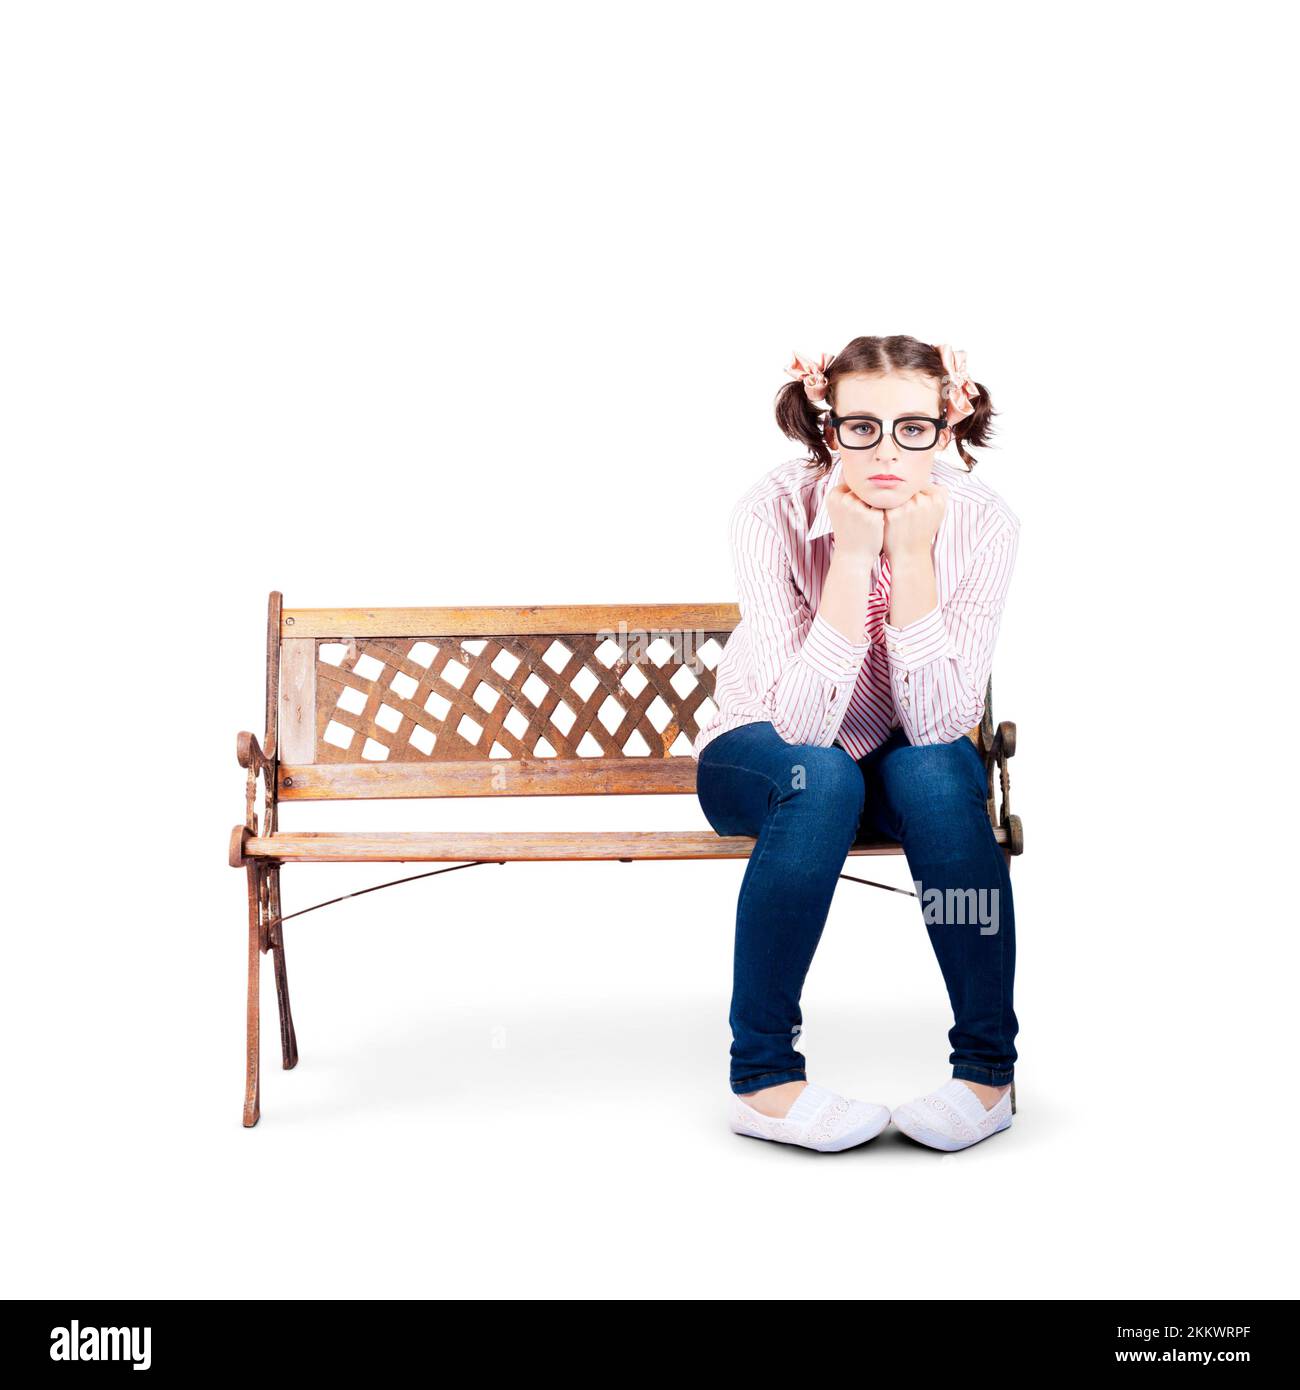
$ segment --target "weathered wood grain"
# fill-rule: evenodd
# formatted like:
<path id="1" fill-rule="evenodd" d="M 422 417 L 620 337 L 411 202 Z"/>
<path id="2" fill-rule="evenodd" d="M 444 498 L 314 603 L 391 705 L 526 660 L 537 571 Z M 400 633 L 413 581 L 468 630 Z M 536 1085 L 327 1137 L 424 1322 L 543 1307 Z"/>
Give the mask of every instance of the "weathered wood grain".
<path id="1" fill-rule="evenodd" d="M 743 836 L 720 836 L 710 829 L 701 831 L 415 832 L 281 832 L 271 837 L 250 837 L 243 849 L 248 857 L 271 857 L 283 862 L 434 862 L 481 859 L 489 861 L 714 859 L 750 857 L 757 840 Z M 901 854 L 901 845 L 886 839 L 873 839 L 850 847 L 849 855 Z M 1001 844 L 1006 832 L 994 831 Z"/>
<path id="2" fill-rule="evenodd" d="M 617 630 L 620 622 L 637 629 L 732 629 L 741 620 L 737 604 L 652 603 L 648 604 L 552 605 L 475 607 L 294 608 L 282 610 L 281 637 L 453 636 L 590 633 L 608 629 Z"/>

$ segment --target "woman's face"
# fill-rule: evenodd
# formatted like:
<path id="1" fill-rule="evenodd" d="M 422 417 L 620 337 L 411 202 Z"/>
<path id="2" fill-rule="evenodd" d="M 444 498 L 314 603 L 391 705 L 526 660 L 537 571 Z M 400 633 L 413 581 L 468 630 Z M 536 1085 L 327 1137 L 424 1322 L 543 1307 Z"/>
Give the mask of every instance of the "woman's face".
<path id="1" fill-rule="evenodd" d="M 942 428 L 932 446 L 923 450 L 898 447 L 890 428 L 899 417 L 919 415 L 935 419 L 944 415 L 936 379 L 914 374 L 859 373 L 839 379 L 834 386 L 835 415 L 871 414 L 883 422 L 880 437 L 873 447 L 844 447 L 829 424 L 826 435 L 829 447 L 840 452 L 843 482 L 860 498 L 875 508 L 891 509 L 904 503 L 929 481 L 933 458 L 952 440 L 951 428 Z M 851 421 L 843 426 L 845 439 L 853 440 Z M 899 424 L 899 435 L 907 440 L 906 423 Z M 898 481 L 876 480 L 874 475 L 890 475 Z"/>

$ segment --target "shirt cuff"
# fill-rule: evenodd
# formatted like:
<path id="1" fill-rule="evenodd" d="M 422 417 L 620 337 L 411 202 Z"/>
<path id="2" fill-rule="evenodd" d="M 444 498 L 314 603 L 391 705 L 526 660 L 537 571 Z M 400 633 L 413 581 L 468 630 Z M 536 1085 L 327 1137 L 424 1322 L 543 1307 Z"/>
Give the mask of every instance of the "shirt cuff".
<path id="1" fill-rule="evenodd" d="M 929 612 L 900 627 L 885 621 L 884 628 L 890 664 L 907 671 L 915 670 L 943 656 L 955 654 L 942 614 L 941 607 L 937 603 Z"/>
<path id="2" fill-rule="evenodd" d="M 823 617 L 819 610 L 815 616 L 800 653 L 803 660 L 820 674 L 833 681 L 843 682 L 856 677 L 870 645 L 869 641 L 858 644 L 851 643 Z"/>

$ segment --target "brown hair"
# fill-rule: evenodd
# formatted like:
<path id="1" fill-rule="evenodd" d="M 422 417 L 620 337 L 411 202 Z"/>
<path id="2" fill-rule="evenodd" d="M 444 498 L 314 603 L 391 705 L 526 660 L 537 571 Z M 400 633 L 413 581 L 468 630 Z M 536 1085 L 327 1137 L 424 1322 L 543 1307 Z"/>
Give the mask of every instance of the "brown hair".
<path id="1" fill-rule="evenodd" d="M 856 337 L 835 355 L 824 373 L 829 387 L 827 406 L 832 405 L 838 379 L 856 373 L 918 372 L 941 382 L 946 373 L 937 347 L 907 335 Z M 802 381 L 790 380 L 777 393 L 775 404 L 776 422 L 785 435 L 807 446 L 813 457 L 807 461 L 810 468 L 829 469 L 832 459 L 825 438 L 826 413 L 807 397 Z M 950 426 L 959 455 L 973 468 L 977 461 L 967 451 L 965 445 L 985 446 L 993 432 L 992 420 L 995 415 L 987 388 L 978 381 L 973 413 Z"/>

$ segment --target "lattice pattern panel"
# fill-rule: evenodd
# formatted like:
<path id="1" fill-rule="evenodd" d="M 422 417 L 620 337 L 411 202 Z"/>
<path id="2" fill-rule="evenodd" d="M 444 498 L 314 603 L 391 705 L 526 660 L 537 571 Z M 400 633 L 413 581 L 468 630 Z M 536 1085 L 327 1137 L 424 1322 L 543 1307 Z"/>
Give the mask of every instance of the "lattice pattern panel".
<path id="1" fill-rule="evenodd" d="M 462 637 L 316 639 L 316 759 L 318 763 L 457 761 L 496 758 L 608 758 L 688 756 L 700 723 L 712 713 L 716 666 L 731 631 L 626 634 L 618 640 L 599 634 Z"/>

